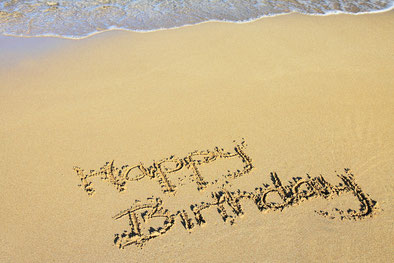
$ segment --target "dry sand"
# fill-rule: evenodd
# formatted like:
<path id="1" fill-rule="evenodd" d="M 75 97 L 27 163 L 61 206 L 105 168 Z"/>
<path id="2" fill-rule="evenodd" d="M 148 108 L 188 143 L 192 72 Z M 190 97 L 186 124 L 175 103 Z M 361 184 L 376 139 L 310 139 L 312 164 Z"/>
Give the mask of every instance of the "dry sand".
<path id="1" fill-rule="evenodd" d="M 388 262 L 393 260 L 393 121 L 394 73 L 393 45 L 394 11 L 380 14 L 351 16 L 341 15 L 322 17 L 291 15 L 269 18 L 246 24 L 211 23 L 152 33 L 107 32 L 83 40 L 0 38 L 0 171 L 1 177 L 0 262 L 348 262 Z M 313 198 L 292 197 L 284 209 L 272 209 L 272 202 L 285 203 L 273 193 L 266 201 L 270 206 L 259 211 L 253 201 L 233 197 L 234 208 L 241 202 L 243 214 L 238 215 L 218 204 L 201 212 L 206 223 L 198 226 L 189 205 L 213 202 L 210 193 L 220 192 L 223 200 L 231 205 L 230 195 L 226 195 L 221 188 L 253 192 L 264 184 L 274 185 L 269 172 L 276 172 L 284 186 L 294 177 L 315 178 L 321 174 L 331 185 L 339 185 L 337 174 L 346 174 L 343 168 L 350 168 L 359 188 L 326 187 L 327 195 L 308 189 Z M 127 216 L 114 220 L 116 214 L 137 204 L 136 198 L 144 205 L 148 196 L 162 199 L 165 210 L 157 210 L 156 215 L 167 217 L 166 227 L 157 237 L 142 243 L 142 249 L 134 243 L 120 250 L 114 235 L 130 229 Z M 73 167 L 84 169 L 86 174 L 114 160 L 114 167 L 143 164 L 147 167 L 173 155 L 181 170 L 156 180 L 163 173 L 152 171 L 139 181 L 126 181 L 126 190 L 119 193 L 121 181 L 99 180 L 103 173 L 81 182 Z M 193 162 L 186 166 L 190 151 L 211 150 L 210 160 L 197 157 L 211 163 L 197 165 L 200 173 L 191 178 Z M 156 214 L 145 214 L 146 222 L 141 221 L 139 209 L 135 214 L 142 232 L 151 226 L 163 226 L 163 220 L 148 219 Z M 348 209 L 360 210 L 360 198 L 375 209 L 365 216 L 347 214 Z M 176 212 L 185 209 L 195 227 L 187 232 Z M 225 158 L 213 150 L 217 146 L 235 154 L 244 137 L 247 144 L 236 156 Z M 166 192 L 165 178 L 178 188 L 172 193 Z M 220 176 L 241 169 L 237 178 Z M 254 166 L 249 172 L 241 174 L 244 165 Z M 96 189 L 90 197 L 83 187 L 85 182 L 86 190 Z M 198 184 L 199 177 L 210 185 Z M 321 215 L 320 210 L 329 212 L 328 216 Z M 337 196 L 333 189 L 345 193 Z M 139 175 L 130 173 L 130 180 Z"/>

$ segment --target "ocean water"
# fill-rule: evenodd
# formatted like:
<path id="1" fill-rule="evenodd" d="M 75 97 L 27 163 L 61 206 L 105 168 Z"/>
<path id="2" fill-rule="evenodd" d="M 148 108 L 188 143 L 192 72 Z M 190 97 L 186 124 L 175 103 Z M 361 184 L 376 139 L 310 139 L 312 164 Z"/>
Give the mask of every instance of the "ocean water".
<path id="1" fill-rule="evenodd" d="M 33 0 L 29 1 L 17 0 L 0 0 L 0 34 L 22 36 L 56 36 L 72 38 L 82 38 L 98 32 L 113 29 L 124 29 L 136 31 L 149 31 L 177 27 L 209 21 L 221 21 L 244 22 L 264 17 L 295 12 L 313 15 L 325 15 L 335 13 L 349 13 L 353 14 L 385 11 L 393 8 L 394 0 L 325 0 L 321 1 L 317 0 L 67 0 L 53 1 Z"/>

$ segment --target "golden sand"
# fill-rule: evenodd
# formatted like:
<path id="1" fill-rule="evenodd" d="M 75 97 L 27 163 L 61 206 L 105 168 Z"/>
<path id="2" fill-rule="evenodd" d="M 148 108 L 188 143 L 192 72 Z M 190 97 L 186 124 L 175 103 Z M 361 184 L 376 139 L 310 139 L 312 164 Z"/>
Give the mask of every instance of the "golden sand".
<path id="1" fill-rule="evenodd" d="M 291 15 L 269 18 L 246 24 L 210 23 L 170 30 L 147 33 L 111 31 L 82 40 L 0 38 L 2 64 L 0 68 L 0 171 L 1 177 L 0 262 L 284 262 L 389 262 L 392 258 L 393 214 L 393 99 L 394 75 L 393 44 L 394 12 L 353 16 L 341 15 L 322 17 Z M 119 249 L 122 240 L 139 240 Z M 121 239 L 121 234 L 132 230 L 134 237 Z M 269 188 L 278 195 L 267 196 Z"/>

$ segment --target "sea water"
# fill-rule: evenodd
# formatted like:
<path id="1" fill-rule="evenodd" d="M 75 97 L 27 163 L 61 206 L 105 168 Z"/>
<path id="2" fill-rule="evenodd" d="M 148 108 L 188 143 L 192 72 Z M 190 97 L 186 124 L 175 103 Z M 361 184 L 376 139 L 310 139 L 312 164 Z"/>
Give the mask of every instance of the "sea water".
<path id="1" fill-rule="evenodd" d="M 304 14 L 317 15 L 326 15 L 336 13 L 343 13 L 358 14 L 384 11 L 392 9 L 394 5 L 394 0 L 313 0 L 63 0 L 55 1 L 33 0 L 29 1 L 17 0 L 0 0 L 0 34 L 20 36 L 57 36 L 71 38 L 82 38 L 103 31 L 113 29 L 123 29 L 137 31 L 151 31 L 177 27 L 211 21 L 248 22 L 266 16 L 271 16 L 296 12 Z"/>

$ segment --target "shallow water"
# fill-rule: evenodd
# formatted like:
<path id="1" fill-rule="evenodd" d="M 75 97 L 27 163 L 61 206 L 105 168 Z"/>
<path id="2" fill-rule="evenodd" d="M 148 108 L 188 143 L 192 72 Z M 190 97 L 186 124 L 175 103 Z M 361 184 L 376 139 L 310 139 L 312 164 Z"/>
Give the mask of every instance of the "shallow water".
<path id="1" fill-rule="evenodd" d="M 34 0 L 30 1 L 16 0 L 0 0 L 0 33 L 6 35 L 31 36 L 58 36 L 74 38 L 81 38 L 102 31 L 110 29 L 126 29 L 136 31 L 148 31 L 199 23 L 212 20 L 221 21 L 244 22 L 266 16 L 270 16 L 295 12 L 314 15 L 325 15 L 335 13 L 367 13 L 387 10 L 393 8 L 394 0 L 327 0 L 323 1 L 313 0 L 192 0 L 85 0 L 51 1 Z"/>

